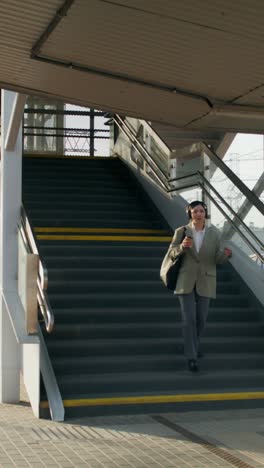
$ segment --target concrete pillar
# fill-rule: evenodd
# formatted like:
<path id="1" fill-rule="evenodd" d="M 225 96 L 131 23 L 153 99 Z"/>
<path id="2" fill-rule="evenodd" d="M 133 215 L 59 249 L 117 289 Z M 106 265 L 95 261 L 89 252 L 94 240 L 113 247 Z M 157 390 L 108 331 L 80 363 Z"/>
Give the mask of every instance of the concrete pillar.
<path id="1" fill-rule="evenodd" d="M 8 133 L 10 134 L 10 123 L 13 118 L 16 126 L 16 119 L 19 118 L 18 114 L 14 116 L 14 109 L 16 108 L 17 94 L 13 92 L 2 90 L 1 103 L 1 162 L 0 191 L 1 195 L 0 208 L 0 292 L 1 296 L 0 301 L 0 402 L 14 402 L 19 401 L 19 392 L 20 366 L 19 353 L 20 347 L 16 339 L 10 320 L 5 300 L 5 293 L 17 295 L 18 253 L 17 226 L 20 217 L 21 195 L 22 146 L 22 127 L 21 122 L 18 128 L 17 135 L 13 144 L 5 145 Z"/>

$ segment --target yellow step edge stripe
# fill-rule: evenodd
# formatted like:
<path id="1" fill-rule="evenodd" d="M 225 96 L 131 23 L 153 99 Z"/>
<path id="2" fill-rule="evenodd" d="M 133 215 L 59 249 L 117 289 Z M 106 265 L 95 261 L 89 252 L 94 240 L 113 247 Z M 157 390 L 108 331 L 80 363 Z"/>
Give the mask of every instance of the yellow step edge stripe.
<path id="1" fill-rule="evenodd" d="M 135 397 L 98 398 L 95 398 L 63 400 L 64 407 L 98 406 L 110 405 L 109 406 L 133 404 L 173 403 L 196 402 L 210 401 L 249 400 L 264 399 L 264 392 L 241 392 L 237 393 L 222 393 L 200 394 L 167 395 L 163 395 Z M 41 408 L 48 408 L 49 405 L 48 401 L 43 401 L 39 403 Z"/>
<path id="2" fill-rule="evenodd" d="M 147 229 L 133 229 L 117 228 L 119 229 L 111 228 L 91 228 L 59 227 L 36 227 L 33 232 L 40 233 L 51 233 L 60 232 L 65 233 L 69 232 L 88 233 L 125 233 L 146 234 L 168 234 L 168 231 L 163 230 Z"/>
<path id="3" fill-rule="evenodd" d="M 156 236 L 158 237 L 150 236 L 108 236 L 100 235 L 96 236 L 74 235 L 50 235 L 40 234 L 36 236 L 38 240 L 55 240 L 60 241 L 58 240 L 87 241 L 122 241 L 127 242 L 131 241 L 142 242 L 170 242 L 172 237 L 165 237 Z"/>

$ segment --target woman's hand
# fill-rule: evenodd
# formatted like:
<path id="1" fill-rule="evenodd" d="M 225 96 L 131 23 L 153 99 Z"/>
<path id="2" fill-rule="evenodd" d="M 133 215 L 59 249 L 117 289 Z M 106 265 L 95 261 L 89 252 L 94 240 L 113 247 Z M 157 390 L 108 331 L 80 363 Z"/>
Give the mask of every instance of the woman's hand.
<path id="1" fill-rule="evenodd" d="M 182 243 L 182 247 L 185 248 L 191 248 L 193 245 L 193 239 L 191 237 L 187 237 L 187 236 L 183 239 Z"/>
<path id="2" fill-rule="evenodd" d="M 231 257 L 232 255 L 232 250 L 229 248 L 224 248 L 224 252 L 227 257 Z"/>

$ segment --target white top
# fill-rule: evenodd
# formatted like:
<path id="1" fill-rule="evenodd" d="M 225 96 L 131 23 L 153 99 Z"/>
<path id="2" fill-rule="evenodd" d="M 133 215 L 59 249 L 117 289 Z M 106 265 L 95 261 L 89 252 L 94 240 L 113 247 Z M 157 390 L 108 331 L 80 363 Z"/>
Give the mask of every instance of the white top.
<path id="1" fill-rule="evenodd" d="M 203 230 L 199 231 L 198 232 L 192 224 L 193 236 L 194 245 L 198 254 L 202 245 L 205 233 L 205 226 Z"/>

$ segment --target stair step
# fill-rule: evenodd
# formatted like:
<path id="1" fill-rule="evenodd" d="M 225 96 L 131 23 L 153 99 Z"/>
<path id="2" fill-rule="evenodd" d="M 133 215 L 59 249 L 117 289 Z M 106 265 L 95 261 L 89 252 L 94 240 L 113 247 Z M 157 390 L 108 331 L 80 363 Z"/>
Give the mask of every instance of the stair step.
<path id="1" fill-rule="evenodd" d="M 121 197 L 122 194 L 128 194 L 131 189 L 129 185 L 122 186 L 117 184 L 118 185 L 109 185 L 104 187 L 102 193 L 102 186 L 98 182 L 94 185 L 80 186 L 79 185 L 72 187 L 70 193 L 78 195 L 83 194 L 88 198 L 90 193 L 97 194 L 102 194 L 106 199 L 109 195 L 113 194 L 117 194 Z M 52 186 L 46 183 L 46 185 L 41 185 L 37 188 L 33 186 L 25 186 L 24 192 L 27 196 L 32 195 L 37 190 L 39 198 L 47 195 L 48 193 L 50 198 L 52 195 L 56 201 L 58 194 L 63 195 L 67 195 L 69 192 L 69 185 L 66 184 L 65 186 L 59 184 L 59 181 L 56 185 Z"/>
<path id="2" fill-rule="evenodd" d="M 147 215 L 154 216 L 154 214 L 150 207 L 143 204 L 130 204 L 129 209 L 125 203 L 111 204 L 108 202 L 107 206 L 103 201 L 103 200 L 99 203 L 94 203 L 92 206 L 89 200 L 83 200 L 82 203 L 78 203 L 78 205 L 76 208 L 76 203 L 67 203 L 50 206 L 49 202 L 45 204 L 44 203 L 33 206 L 29 203 L 28 212 L 32 215 L 40 214 L 42 216 L 46 216 L 48 213 L 71 214 L 76 211 L 78 213 L 84 215 L 85 213 L 94 214 L 98 211 L 103 215 L 106 213 L 122 213 L 127 216 L 131 214 L 136 214 L 140 215 L 144 213 L 146 217 Z"/>
<path id="3" fill-rule="evenodd" d="M 49 293 L 79 293 L 94 293 L 109 292 L 119 294 L 120 291 L 128 293 L 133 292 L 134 294 L 143 293 L 151 295 L 152 291 L 164 293 L 164 284 L 161 282 L 158 271 L 156 271 L 156 280 L 148 280 L 144 279 L 138 280 L 137 276 L 135 275 L 134 279 L 126 280 L 122 279 L 117 281 L 111 281 L 109 278 L 103 285 L 101 279 L 94 281 L 93 276 L 89 279 L 80 279 L 76 278 L 60 280 L 49 280 Z M 239 294 L 239 286 L 231 283 L 222 283 L 218 282 L 218 292 L 222 291 L 228 294 Z"/>
<path id="4" fill-rule="evenodd" d="M 153 242 L 149 243 L 145 242 L 138 242 L 138 245 L 131 245 L 131 241 L 121 242 L 116 241 L 106 244 L 102 241 L 99 243 L 95 240 L 92 244 L 83 242 L 82 244 L 71 243 L 44 241 L 40 240 L 40 251 L 42 256 L 52 257 L 54 255 L 63 257 L 72 256 L 81 258 L 86 257 L 88 261 L 92 258 L 110 258 L 113 264 L 115 259 L 132 259 L 136 258 L 145 262 L 147 258 L 154 259 L 161 264 L 163 256 L 166 250 L 163 244 L 158 242 Z M 83 235 L 95 235 L 92 233 L 83 233 Z M 151 268 L 147 265 L 144 265 L 145 270 Z M 99 235 L 112 235 L 105 233 L 99 233 Z M 113 265 L 109 265 L 111 269 L 114 270 Z M 89 270 L 89 265 L 84 269 Z M 225 279 L 225 274 L 221 276 Z M 138 234 L 130 234 L 134 236 Z M 120 270 L 116 269 L 117 273 Z"/>
<path id="5" fill-rule="evenodd" d="M 55 317 L 55 321 L 59 323 L 71 323 L 80 322 L 84 323 L 88 321 L 90 323 L 117 323 L 121 320 L 139 323 L 143 321 L 152 323 L 156 322 L 171 321 L 181 321 L 181 316 L 179 303 L 176 299 L 174 307 L 166 306 L 158 307 L 155 305 L 151 307 L 139 307 L 135 308 L 127 306 L 107 307 L 105 304 L 103 308 L 87 306 L 85 307 L 57 307 L 53 309 Z M 208 323 L 213 322 L 219 322 L 226 321 L 243 323 L 251 320 L 258 321 L 259 314 L 257 310 L 250 307 L 234 307 L 230 308 L 226 307 L 210 307 L 208 318 Z"/>
<path id="6" fill-rule="evenodd" d="M 70 375 L 74 376 L 79 373 L 83 374 L 85 373 L 94 374 L 122 372 L 135 372 L 139 371 L 150 372 L 166 372 L 173 371 L 177 372 L 186 370 L 186 359 L 183 354 L 176 355 L 169 354 L 157 355 L 144 355 L 136 354 L 132 356 L 115 356 L 71 357 L 54 357 L 53 362 L 54 368 L 57 375 Z M 199 360 L 199 368 L 201 372 L 206 371 L 214 372 L 224 370 L 226 371 L 242 369 L 246 365 L 248 369 L 263 369 L 263 353 L 253 353 L 249 354 L 245 353 L 224 353 L 222 352 L 218 354 L 212 353 Z"/>
<path id="7" fill-rule="evenodd" d="M 103 269 L 82 267 L 84 268 L 72 268 L 49 268 L 48 275 L 50 281 L 67 281 L 72 280 L 76 281 L 83 280 L 96 281 L 109 280 L 110 277 L 112 281 L 129 281 L 137 279 L 141 281 L 152 281 L 156 280 L 160 281 L 159 276 L 159 269 L 146 267 L 132 268 L 111 268 L 111 267 Z M 221 288 L 230 285 L 230 281 L 226 278 L 226 275 L 221 275 L 219 272 L 217 275 L 219 279 L 218 284 Z M 53 246 L 54 252 L 55 252 L 57 246 Z M 71 251 L 71 246 L 68 245 L 69 251 Z M 100 255 L 104 256 L 101 252 L 101 246 L 100 249 Z M 60 248 L 58 245 L 58 252 Z M 233 284 L 231 281 L 231 288 Z M 65 251 L 65 246 L 63 250 Z M 41 251 L 43 254 L 42 248 Z M 234 284 L 236 286 L 235 281 Z"/>
<path id="8" fill-rule="evenodd" d="M 23 191 L 23 199 L 26 200 L 28 205 L 30 206 L 31 202 L 46 202 L 55 200 L 58 204 L 62 203 L 73 202 L 84 202 L 91 201 L 91 203 L 100 203 L 105 201 L 110 202 L 120 202 L 120 200 L 130 202 L 130 203 L 135 202 L 135 198 L 139 198 L 141 202 L 142 201 L 140 197 L 130 192 L 123 193 L 121 199 L 119 192 L 112 192 L 107 194 L 107 196 L 101 192 L 102 193 L 97 193 L 93 192 L 88 194 L 86 193 L 78 193 L 69 191 L 62 194 L 61 192 L 57 193 L 56 192 L 52 193 L 48 192 L 48 193 L 41 194 L 41 192 L 35 193 L 33 191 L 29 191 L 25 188 Z"/>
<path id="9" fill-rule="evenodd" d="M 32 223 L 36 226 L 70 227 L 105 228 L 114 228 L 116 229 L 121 228 L 125 229 L 129 228 L 138 229 L 162 229 L 163 227 L 162 223 L 158 221 L 146 219 L 120 219 L 116 218 L 115 220 L 111 219 L 107 219 L 105 220 L 100 218 L 89 217 L 86 219 L 80 219 L 77 217 L 62 217 L 58 219 L 55 217 L 47 217 L 43 218 L 38 216 L 33 218 L 31 215 Z"/>
<path id="10" fill-rule="evenodd" d="M 264 383 L 264 370 L 257 369 L 251 370 L 233 370 L 227 371 L 217 371 L 211 372 L 201 371 L 195 374 L 188 371 L 154 372 L 150 373 L 140 372 L 133 372 L 124 374 L 116 373 L 107 373 L 99 375 L 78 374 L 73 381 L 70 375 L 58 376 L 59 387 L 63 388 L 63 398 L 69 398 L 77 393 L 78 398 L 87 396 L 93 394 L 99 397 L 102 395 L 112 394 L 119 395 L 125 392 L 130 394 L 152 392 L 165 392 L 182 393 L 187 391 L 195 393 L 202 392 L 210 393 L 210 392 L 233 391 L 242 391 L 249 388 L 253 391 L 258 389 L 262 391 Z"/>
<path id="11" fill-rule="evenodd" d="M 129 338 L 178 338 L 182 336 L 182 329 L 180 321 L 172 320 L 174 321 L 152 322 L 144 322 L 138 323 L 125 321 L 114 323 L 95 323 L 89 320 L 88 315 L 86 321 L 63 323 L 56 321 L 56 327 L 54 332 L 46 338 L 50 341 L 62 339 L 81 338 L 92 339 L 97 338 L 101 339 Z M 258 337 L 263 336 L 264 328 L 264 323 L 255 322 L 246 322 L 242 323 L 236 322 L 210 322 L 207 326 L 205 336 L 210 337 L 235 337 L 239 336 L 244 337 Z"/>
<path id="12" fill-rule="evenodd" d="M 92 200 L 90 199 L 82 199 L 82 196 L 78 202 L 78 208 L 85 207 L 90 209 L 88 210 L 94 211 L 102 207 L 110 209 L 119 209 L 134 210 L 138 209 L 139 201 L 134 198 L 128 198 L 124 200 L 117 198 L 112 200 L 106 199 L 102 197 L 98 199 L 95 195 Z M 27 206 L 31 209 L 37 209 L 41 210 L 44 209 L 49 209 L 50 205 L 49 201 L 40 199 L 38 200 L 34 199 L 28 199 Z M 70 197 L 69 200 L 59 200 L 59 205 L 61 209 L 72 209 L 76 208 L 76 201 Z M 146 208 L 150 208 L 146 202 L 143 206 Z"/>
<path id="13" fill-rule="evenodd" d="M 122 210 L 124 211 L 118 210 L 105 211 L 105 209 L 101 210 L 97 209 L 93 211 L 86 208 L 84 209 L 79 209 L 79 207 L 71 210 L 53 208 L 40 210 L 30 209 L 29 214 L 32 219 L 39 217 L 50 220 L 60 218 L 61 220 L 66 219 L 73 218 L 85 217 L 89 219 L 91 216 L 94 221 L 96 227 L 98 218 L 100 221 L 102 217 L 105 222 L 108 218 L 113 221 L 118 220 L 120 216 L 124 217 L 125 221 L 135 220 L 140 222 L 140 221 L 145 219 L 148 214 L 146 210 L 140 208 L 135 211 L 131 210 L 127 211 L 126 209 Z"/>
<path id="14" fill-rule="evenodd" d="M 77 182 L 82 179 L 87 180 L 92 180 L 94 181 L 96 177 L 100 176 L 102 180 L 112 178 L 116 181 L 117 180 L 123 181 L 124 180 L 131 180 L 131 175 L 125 170 L 123 171 L 117 168 L 109 168 L 109 170 L 97 168 L 90 168 L 84 165 L 80 170 L 74 173 L 73 170 L 77 168 L 73 167 L 63 167 L 61 164 L 60 168 L 59 175 L 63 180 L 67 180 L 72 183 Z M 45 169 L 45 167 L 40 168 L 40 171 L 36 172 L 32 166 L 32 168 L 24 168 L 23 175 L 23 179 L 26 184 L 31 182 L 34 175 L 44 184 L 48 177 L 48 180 L 54 183 L 59 179 L 57 171 L 51 172 L 49 168 Z"/>
<path id="15" fill-rule="evenodd" d="M 100 175 L 100 180 L 101 186 L 115 186 L 117 185 L 126 187 L 127 186 L 134 186 L 133 182 L 130 177 L 124 174 L 118 177 L 117 174 L 106 174 L 99 171 L 92 173 L 79 174 L 75 177 L 70 171 L 64 173 L 62 178 L 57 175 L 48 175 L 42 174 L 38 175 L 37 180 L 27 175 L 28 176 L 23 175 L 23 181 L 27 188 L 37 189 L 40 183 L 45 189 L 45 183 L 49 180 L 49 185 L 53 186 L 57 185 L 59 187 L 69 187 L 69 184 L 74 186 L 74 184 L 79 187 L 84 186 L 91 186 L 98 187 L 98 180 L 96 179 L 96 175 Z"/>
<path id="16" fill-rule="evenodd" d="M 161 265 L 160 258 L 136 257 L 133 258 L 125 256 L 119 257 L 110 256 L 108 257 L 89 257 L 89 258 L 82 256 L 82 257 L 73 255 L 65 256 L 67 255 L 55 256 L 50 255 L 45 257 L 45 262 L 49 268 L 58 267 L 67 269 L 76 268 L 87 268 L 87 265 L 98 270 L 104 269 L 119 268 L 127 268 L 128 264 L 131 269 L 147 266 L 155 268 L 158 273 Z"/>
<path id="17" fill-rule="evenodd" d="M 74 235 L 88 236 L 92 238 L 86 241 L 72 240 L 74 241 L 62 240 L 38 239 L 40 254 L 51 258 L 55 255 L 63 257 L 72 256 L 82 258 L 85 256 L 88 260 L 94 258 L 110 258 L 112 261 L 111 268 L 114 268 L 113 259 L 132 258 L 142 259 L 145 263 L 147 258 L 151 259 L 155 258 L 160 265 L 167 249 L 167 242 L 163 241 L 163 237 L 168 235 L 156 233 L 156 228 L 153 233 L 137 232 L 133 230 L 128 232 L 117 232 L 115 228 L 113 233 L 96 228 L 95 232 L 88 232 L 80 233 L 80 228 L 75 228 L 79 230 Z M 143 266 L 149 268 L 148 263 Z M 225 274 L 221 276 L 225 279 Z M 127 269 L 130 267 L 127 264 Z"/>
<path id="18" fill-rule="evenodd" d="M 52 293 L 54 292 L 49 293 L 50 302 L 53 307 L 61 306 L 70 306 L 74 307 L 78 306 L 84 306 L 88 304 L 91 306 L 95 305 L 101 308 L 106 303 L 110 307 L 120 305 L 126 306 L 128 304 L 135 307 L 145 305 L 145 306 L 154 304 L 161 307 L 167 305 L 175 306 L 176 297 L 167 290 L 166 293 L 153 291 L 151 295 L 141 292 L 136 294 L 120 292 L 119 294 L 104 291 L 103 285 L 99 296 L 97 293 Z M 212 300 L 211 303 L 215 306 L 242 306 L 244 307 L 248 305 L 248 296 L 232 294 L 219 294 L 217 298 Z"/>
<path id="19" fill-rule="evenodd" d="M 182 353 L 183 342 L 182 338 L 152 338 L 98 339 L 78 339 L 74 338 L 69 339 L 48 341 L 48 348 L 51 356 L 101 356 L 121 354 L 123 355 L 142 354 L 147 354 L 151 353 L 156 354 L 172 353 L 177 354 Z M 206 354 L 213 352 L 239 352 L 245 353 L 258 352 L 264 352 L 264 343 L 262 338 L 256 337 L 203 337 L 203 350 Z"/>

